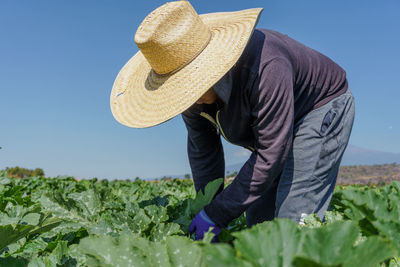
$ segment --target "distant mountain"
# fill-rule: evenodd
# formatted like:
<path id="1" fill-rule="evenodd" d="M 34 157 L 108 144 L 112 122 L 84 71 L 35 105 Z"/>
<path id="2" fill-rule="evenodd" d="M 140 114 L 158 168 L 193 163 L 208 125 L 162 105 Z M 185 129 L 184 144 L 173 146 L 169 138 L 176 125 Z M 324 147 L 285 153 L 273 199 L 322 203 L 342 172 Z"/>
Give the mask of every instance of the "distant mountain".
<path id="1" fill-rule="evenodd" d="M 348 145 L 343 157 L 341 164 L 342 166 L 359 165 L 368 165 L 383 164 L 400 163 L 400 153 L 393 153 L 367 149 L 351 145 Z M 245 162 L 238 162 L 240 163 L 233 164 L 226 166 L 225 170 L 227 175 L 239 171 Z M 158 177 L 146 178 L 144 179 L 160 179 L 164 177 L 175 178 L 184 178 L 186 174 L 179 174 L 177 175 L 167 175 L 162 177 Z"/>
<path id="2" fill-rule="evenodd" d="M 400 153 L 393 153 L 367 149 L 351 145 L 348 145 L 343 157 L 341 164 L 342 166 L 357 165 L 368 165 L 381 164 L 400 163 Z M 238 172 L 244 163 L 245 162 L 240 162 L 242 163 L 238 163 L 226 166 L 226 173 Z"/>
<path id="3" fill-rule="evenodd" d="M 393 153 L 367 149 L 355 146 L 349 145 L 346 150 L 343 157 L 341 165 L 346 165 L 344 166 L 353 165 L 366 165 L 383 164 L 396 163 L 400 163 L 400 153 Z"/>

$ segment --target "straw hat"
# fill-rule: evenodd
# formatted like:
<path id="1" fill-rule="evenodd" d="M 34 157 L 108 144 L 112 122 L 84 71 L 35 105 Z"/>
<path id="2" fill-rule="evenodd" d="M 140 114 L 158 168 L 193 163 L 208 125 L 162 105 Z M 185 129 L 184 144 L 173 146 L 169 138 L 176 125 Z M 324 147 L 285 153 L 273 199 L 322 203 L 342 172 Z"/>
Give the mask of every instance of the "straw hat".
<path id="1" fill-rule="evenodd" d="M 140 128 L 150 127 L 164 122 L 183 112 L 192 105 L 209 89 L 230 70 L 239 58 L 252 34 L 261 12 L 262 8 L 249 9 L 235 12 L 226 12 L 198 15 L 194 9 L 188 1 L 177 1 L 167 3 L 151 12 L 139 26 L 135 35 L 135 41 L 140 50 L 125 65 L 119 73 L 114 83 L 110 98 L 111 111 L 117 121 L 129 127 Z"/>

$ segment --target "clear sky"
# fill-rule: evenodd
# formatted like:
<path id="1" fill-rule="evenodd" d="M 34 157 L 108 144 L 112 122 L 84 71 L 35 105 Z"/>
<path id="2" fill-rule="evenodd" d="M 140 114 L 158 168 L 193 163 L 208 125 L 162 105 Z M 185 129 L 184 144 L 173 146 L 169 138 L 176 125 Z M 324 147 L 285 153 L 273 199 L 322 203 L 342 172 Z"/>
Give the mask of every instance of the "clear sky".
<path id="1" fill-rule="evenodd" d="M 40 0 L 34 1 L 0 0 L 0 129 L 0 168 L 17 165 L 28 168 L 42 167 L 48 176 L 63 174 L 84 178 L 142 178 L 190 172 L 186 150 L 187 131 L 180 116 L 161 125 L 145 129 L 133 129 L 120 125 L 113 119 L 109 106 L 109 95 L 115 78 L 122 67 L 138 50 L 133 40 L 137 28 L 147 14 L 166 2 L 162 1 L 113 1 L 109 0 L 83 1 Z M 356 100 L 356 117 L 350 144 L 366 148 L 399 153 L 400 149 L 400 15 L 400 0 L 374 1 L 321 1 L 312 0 L 302 1 L 271 1 L 251 0 L 243 1 L 221 0 L 215 1 L 201 0 L 191 2 L 199 14 L 212 12 L 231 11 L 256 7 L 264 7 L 258 26 L 279 31 L 329 56 L 347 71 L 349 83 Z M 241 162 L 248 154 L 239 148 L 224 142 L 227 164 Z"/>

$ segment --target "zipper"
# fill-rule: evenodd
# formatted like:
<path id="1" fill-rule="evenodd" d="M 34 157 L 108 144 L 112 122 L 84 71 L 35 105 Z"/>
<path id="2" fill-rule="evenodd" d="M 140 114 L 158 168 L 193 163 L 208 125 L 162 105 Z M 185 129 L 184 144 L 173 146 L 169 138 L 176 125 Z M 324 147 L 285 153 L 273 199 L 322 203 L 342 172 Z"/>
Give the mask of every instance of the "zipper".
<path id="1" fill-rule="evenodd" d="M 213 124 L 217 131 L 217 134 L 222 134 L 222 135 L 226 141 L 234 145 L 238 145 L 233 143 L 225 136 L 225 135 L 220 124 L 219 120 L 218 115 L 220 111 L 219 109 L 216 114 L 216 121 L 212 116 L 205 112 L 201 112 L 200 115 L 205 118 L 207 119 Z M 250 146 L 246 146 L 246 148 L 252 151 L 256 150 L 254 148 Z"/>
<path id="2" fill-rule="evenodd" d="M 210 121 L 217 131 L 218 136 L 220 134 L 220 130 L 218 125 L 217 123 L 212 116 L 205 112 L 201 112 L 200 115 Z"/>

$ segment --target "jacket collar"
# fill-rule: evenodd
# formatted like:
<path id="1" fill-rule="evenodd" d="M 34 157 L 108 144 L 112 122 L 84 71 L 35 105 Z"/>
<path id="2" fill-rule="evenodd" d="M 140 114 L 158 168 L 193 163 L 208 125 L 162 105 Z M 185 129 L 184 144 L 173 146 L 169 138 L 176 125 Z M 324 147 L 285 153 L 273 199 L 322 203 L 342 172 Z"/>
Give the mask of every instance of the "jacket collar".
<path id="1" fill-rule="evenodd" d="M 232 89 L 233 81 L 232 73 L 232 69 L 226 73 L 217 83 L 213 85 L 213 88 L 218 97 L 222 100 L 225 105 L 227 105 L 228 104 Z"/>

